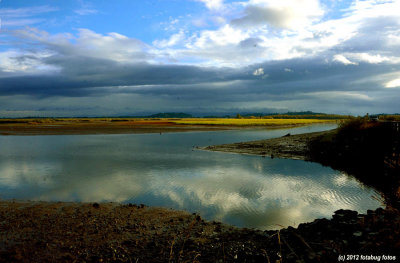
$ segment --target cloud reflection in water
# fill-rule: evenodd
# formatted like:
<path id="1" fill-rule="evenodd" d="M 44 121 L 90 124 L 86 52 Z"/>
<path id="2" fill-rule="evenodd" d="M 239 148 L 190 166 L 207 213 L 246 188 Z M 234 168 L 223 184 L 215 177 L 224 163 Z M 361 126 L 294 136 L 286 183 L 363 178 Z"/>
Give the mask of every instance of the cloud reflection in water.
<path id="1" fill-rule="evenodd" d="M 376 193 L 369 188 L 362 186 L 354 179 L 331 169 L 318 164 L 301 161 L 263 158 L 259 157 L 198 151 L 191 151 L 192 144 L 208 144 L 211 139 L 215 144 L 219 135 L 224 134 L 222 143 L 229 141 L 243 141 L 246 133 L 225 132 L 167 134 L 162 136 L 154 135 L 49 136 L 0 137 L 0 143 L 13 149 L 0 148 L 0 182 L 1 198 L 12 198 L 37 200 L 98 202 L 103 201 L 144 203 L 149 205 L 170 207 L 199 213 L 207 219 L 215 219 L 240 226 L 253 227 L 265 229 L 298 224 L 319 217 L 328 217 L 337 209 L 344 208 L 357 210 L 361 212 L 378 207 L 381 203 L 370 197 Z M 265 131 L 259 131 L 259 138 L 265 137 Z M 281 130 L 284 135 L 288 130 Z"/>

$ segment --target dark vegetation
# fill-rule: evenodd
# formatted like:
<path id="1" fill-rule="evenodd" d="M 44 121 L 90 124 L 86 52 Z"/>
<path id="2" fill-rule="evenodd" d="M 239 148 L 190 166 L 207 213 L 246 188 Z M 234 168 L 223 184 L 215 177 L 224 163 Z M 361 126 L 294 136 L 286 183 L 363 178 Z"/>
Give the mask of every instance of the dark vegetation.
<path id="1" fill-rule="evenodd" d="M 387 115 L 384 114 L 382 115 L 377 116 L 378 119 L 384 121 L 400 121 L 400 114 L 397 114 Z"/>
<path id="2" fill-rule="evenodd" d="M 313 140 L 309 143 L 309 151 L 310 159 L 343 171 L 353 175 L 365 184 L 372 186 L 383 193 L 388 203 L 398 208 L 400 208 L 400 123 L 388 121 L 372 121 L 366 117 L 363 118 L 359 117 L 343 122 L 335 132 L 328 133 Z"/>

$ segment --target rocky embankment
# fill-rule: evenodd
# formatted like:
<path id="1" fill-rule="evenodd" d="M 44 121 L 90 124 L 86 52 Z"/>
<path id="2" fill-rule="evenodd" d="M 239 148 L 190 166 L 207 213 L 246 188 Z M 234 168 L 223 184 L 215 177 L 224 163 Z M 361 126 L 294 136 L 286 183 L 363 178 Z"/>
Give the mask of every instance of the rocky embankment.
<path id="1" fill-rule="evenodd" d="M 0 262 L 337 262 L 340 257 L 348 258 L 352 257 L 376 259 L 368 262 L 391 262 L 398 262 L 400 254 L 400 215 L 397 210 L 381 209 L 370 211 L 365 215 L 360 215 L 353 211 L 347 210 L 336 211 L 332 219 L 318 219 L 311 223 L 300 224 L 298 228 L 290 228 L 273 231 L 264 231 L 248 229 L 241 229 L 216 222 L 205 222 L 199 215 L 165 209 L 134 205 L 58 203 L 32 202 L 16 202 L 2 201 L 0 205 Z M 356 260 L 345 260 L 351 262 Z"/>

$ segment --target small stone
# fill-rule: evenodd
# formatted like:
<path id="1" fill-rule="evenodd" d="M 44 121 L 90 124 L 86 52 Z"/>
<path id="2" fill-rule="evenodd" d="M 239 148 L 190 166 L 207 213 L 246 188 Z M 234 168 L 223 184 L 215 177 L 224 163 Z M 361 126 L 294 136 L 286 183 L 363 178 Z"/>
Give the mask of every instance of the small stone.
<path id="1" fill-rule="evenodd" d="M 379 209 L 375 209 L 377 210 L 375 211 L 377 215 L 382 215 L 384 213 L 384 209 L 382 208 L 377 208 Z"/>

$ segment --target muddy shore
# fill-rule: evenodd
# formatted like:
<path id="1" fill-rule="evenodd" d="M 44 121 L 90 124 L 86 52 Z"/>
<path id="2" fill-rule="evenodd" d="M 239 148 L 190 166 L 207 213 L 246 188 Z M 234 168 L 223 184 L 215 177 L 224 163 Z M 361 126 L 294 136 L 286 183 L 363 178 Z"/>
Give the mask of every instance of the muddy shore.
<path id="1" fill-rule="evenodd" d="M 338 262 L 339 256 L 380 257 L 382 262 L 397 262 L 400 255 L 400 215 L 397 210 L 379 209 L 360 216 L 356 211 L 344 210 L 336 211 L 331 220 L 325 219 L 318 219 L 313 222 L 299 225 L 297 229 L 291 227 L 274 231 L 264 231 L 234 227 L 215 222 L 204 221 L 201 216 L 180 211 L 129 204 L 121 205 L 110 203 L 103 204 L 91 203 L 61 203 L 0 201 L 0 262 Z"/>
<path id="2" fill-rule="evenodd" d="M 308 147 L 308 143 L 312 140 L 324 134 L 332 133 L 335 131 L 324 131 L 322 132 L 318 132 L 302 134 L 292 135 L 288 134 L 282 137 L 270 139 L 236 143 L 210 146 L 204 147 L 198 147 L 198 149 L 205 150 L 225 152 L 233 153 L 257 155 L 280 158 L 303 160 L 308 160 L 309 158 L 307 154 Z"/>

